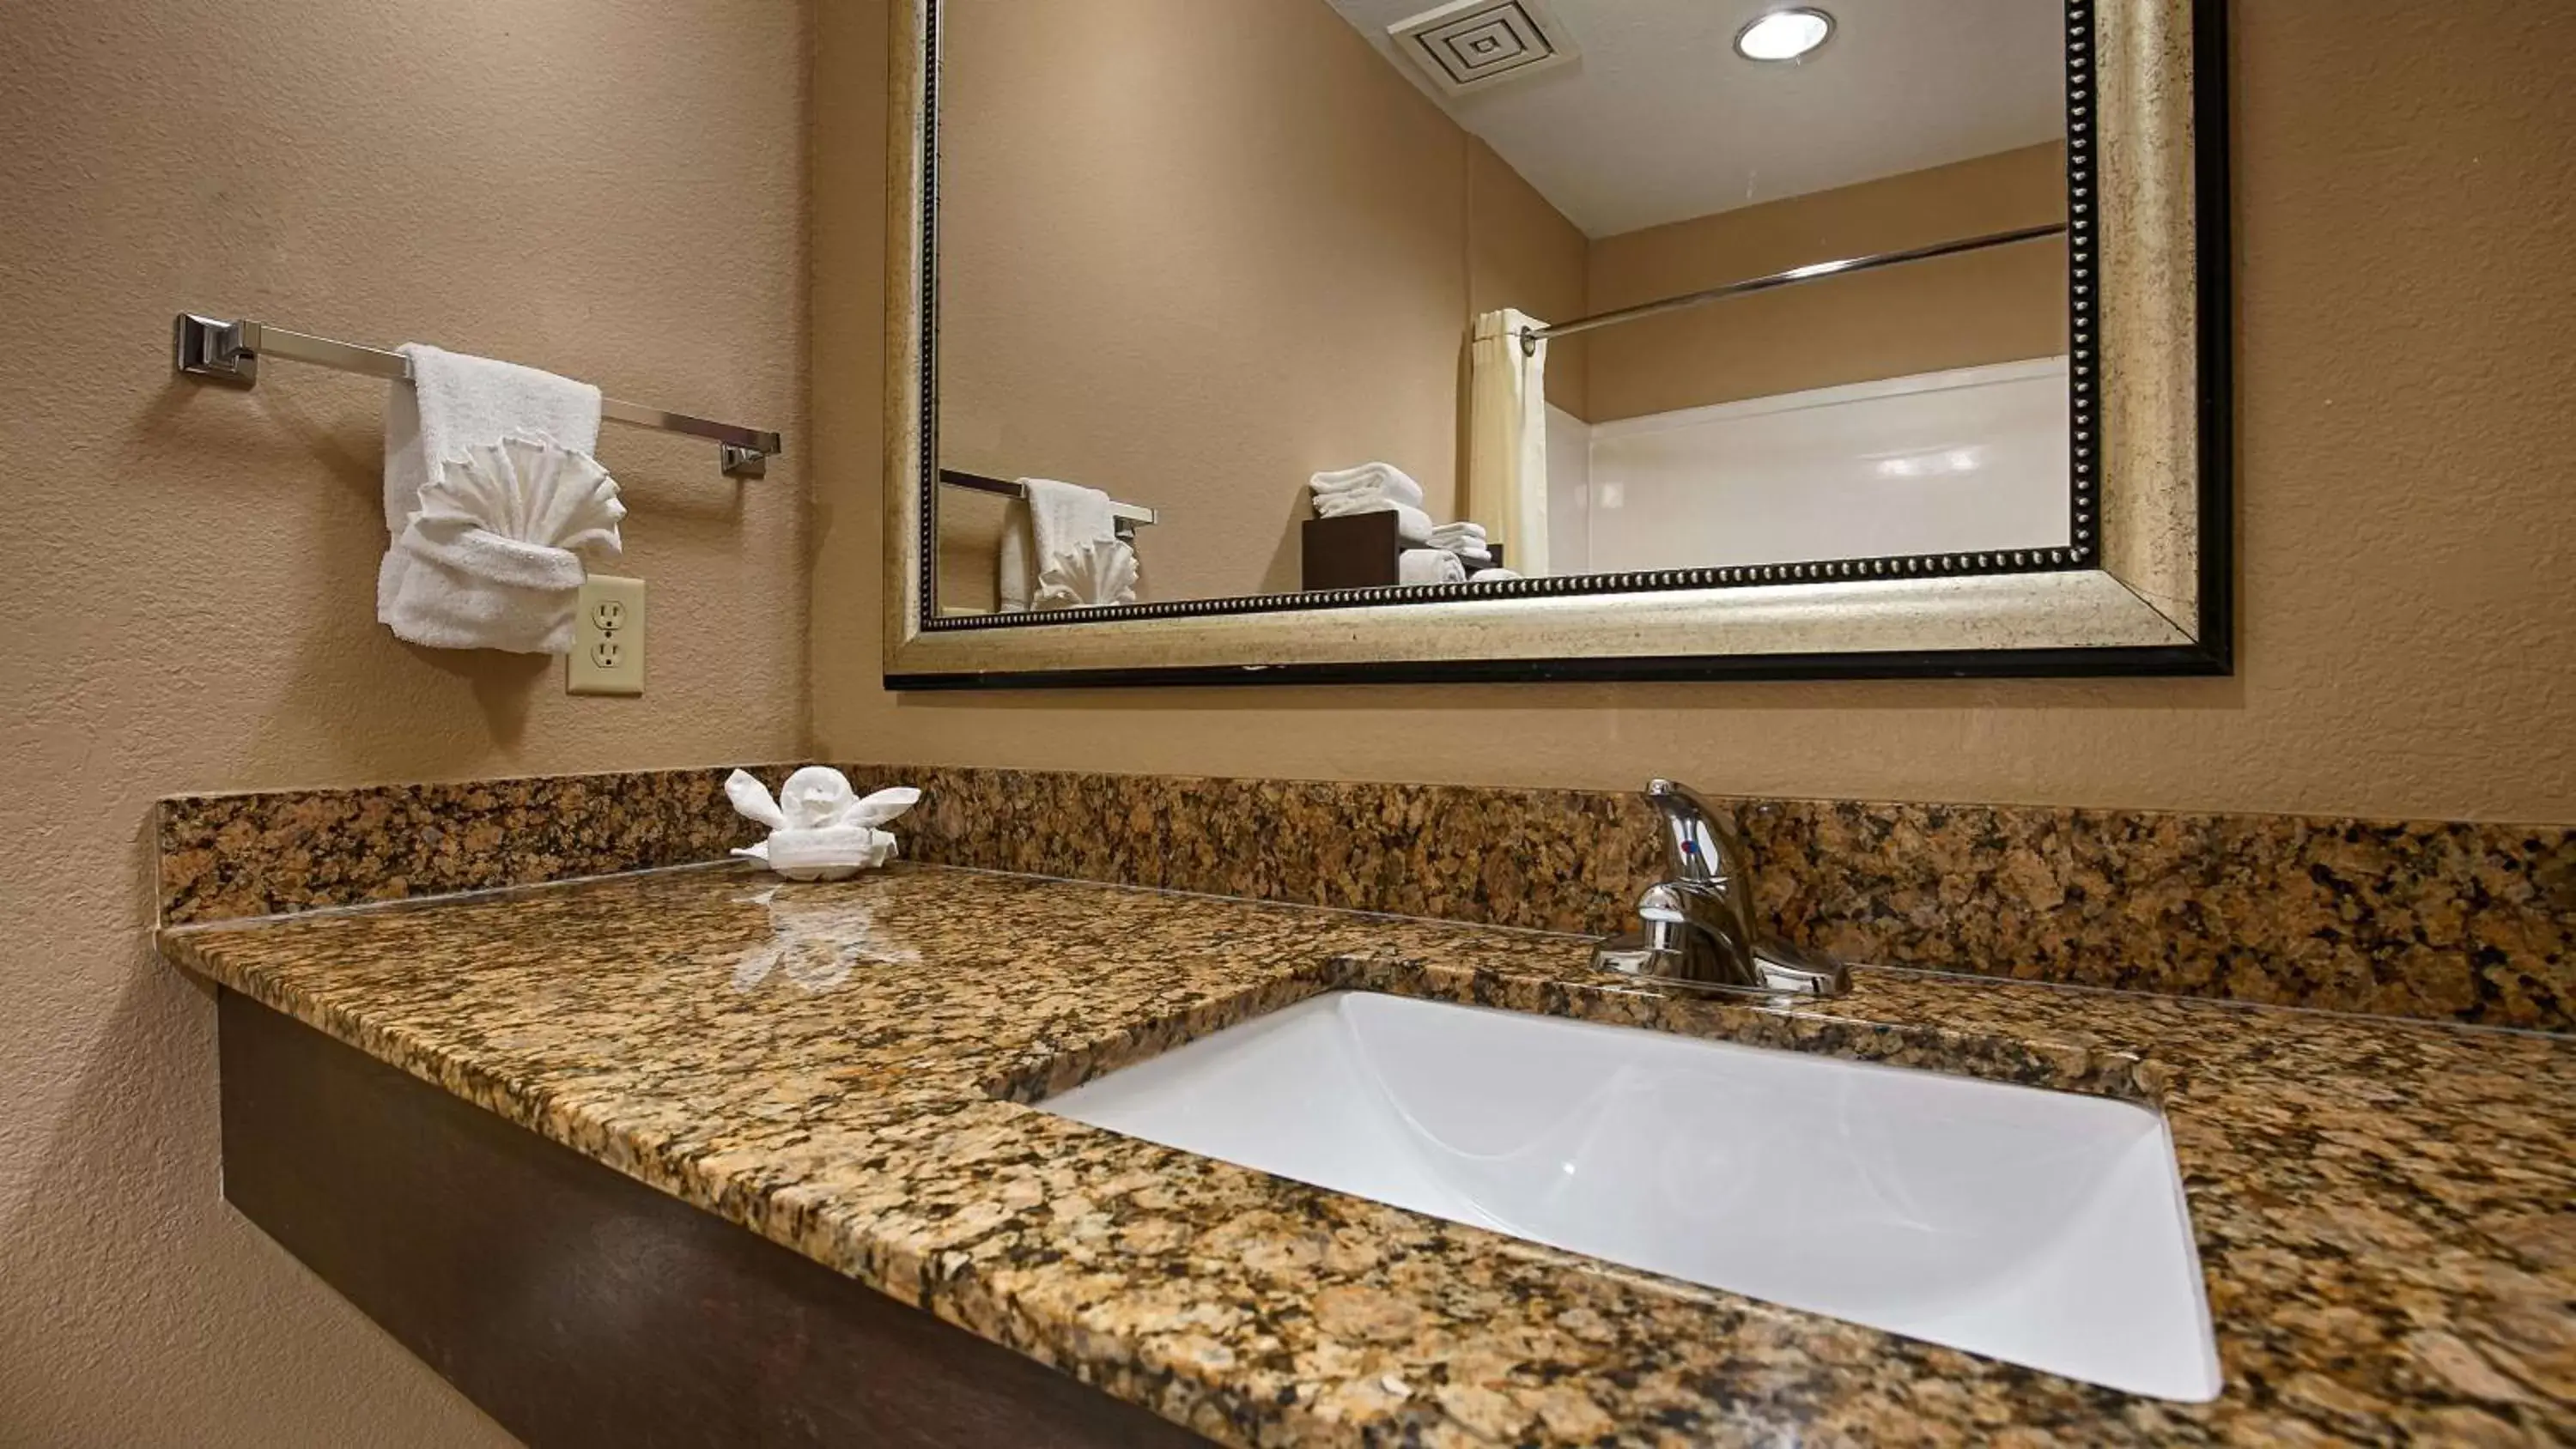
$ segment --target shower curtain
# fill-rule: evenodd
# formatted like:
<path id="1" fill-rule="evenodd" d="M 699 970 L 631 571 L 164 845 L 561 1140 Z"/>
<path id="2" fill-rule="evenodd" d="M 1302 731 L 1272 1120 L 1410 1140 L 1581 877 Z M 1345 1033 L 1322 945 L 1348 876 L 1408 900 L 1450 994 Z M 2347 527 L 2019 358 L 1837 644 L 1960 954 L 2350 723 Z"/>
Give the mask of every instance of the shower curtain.
<path id="1" fill-rule="evenodd" d="M 1549 571 L 1544 370 L 1547 344 L 1543 339 L 1526 352 L 1520 337 L 1524 328 L 1544 328 L 1547 324 L 1512 308 L 1481 314 L 1474 323 L 1470 356 L 1469 454 L 1463 516 L 1484 526 L 1490 541 L 1504 545 L 1503 565 L 1523 575 L 1538 576 Z"/>

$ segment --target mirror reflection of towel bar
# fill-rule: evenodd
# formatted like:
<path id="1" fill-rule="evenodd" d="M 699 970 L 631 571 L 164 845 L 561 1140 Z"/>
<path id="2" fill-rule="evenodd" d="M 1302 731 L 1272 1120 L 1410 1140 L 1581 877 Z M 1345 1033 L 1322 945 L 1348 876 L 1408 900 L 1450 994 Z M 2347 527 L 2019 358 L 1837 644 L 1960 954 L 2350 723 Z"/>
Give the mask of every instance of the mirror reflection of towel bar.
<path id="1" fill-rule="evenodd" d="M 1021 482 L 943 468 L 939 472 L 939 481 L 945 485 L 1009 498 L 1025 500 L 1027 491 Z M 1112 500 L 1110 507 L 1117 530 L 1122 538 L 1131 536 L 1135 527 L 1155 525 L 1160 521 L 1158 511 L 1152 508 Z"/>
<path id="2" fill-rule="evenodd" d="M 226 320 L 182 312 L 176 319 L 174 366 L 179 372 L 245 388 L 256 385 L 260 358 L 271 357 L 389 379 L 409 379 L 410 363 L 402 354 L 296 332 L 249 320 Z M 602 397 L 602 420 L 709 439 L 718 443 L 720 470 L 730 477 L 764 477 L 768 458 L 784 453 L 781 435 Z"/>

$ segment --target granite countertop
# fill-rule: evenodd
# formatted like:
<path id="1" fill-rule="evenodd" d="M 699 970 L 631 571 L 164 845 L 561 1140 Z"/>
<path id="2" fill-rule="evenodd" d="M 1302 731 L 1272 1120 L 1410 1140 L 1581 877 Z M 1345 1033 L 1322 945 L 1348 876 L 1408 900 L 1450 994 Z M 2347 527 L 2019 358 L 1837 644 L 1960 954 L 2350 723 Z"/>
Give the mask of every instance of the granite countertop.
<path id="1" fill-rule="evenodd" d="M 1423 1444 L 2567 1442 L 2576 1425 L 2576 1040 L 1872 970 L 1827 1008 L 1782 1012 L 1602 988 L 1572 937 L 927 867 L 810 886 L 723 866 L 431 902 L 165 930 L 170 958 L 605 1164 L 1227 1444 Z M 2170 1118 L 2215 1319 L 2225 1393 L 2206 1406 L 2143 1399 L 1439 1221 L 1093 1129 L 1020 1105 L 1183 1040 L 1335 985 L 1482 1002 L 2157 1102 Z"/>

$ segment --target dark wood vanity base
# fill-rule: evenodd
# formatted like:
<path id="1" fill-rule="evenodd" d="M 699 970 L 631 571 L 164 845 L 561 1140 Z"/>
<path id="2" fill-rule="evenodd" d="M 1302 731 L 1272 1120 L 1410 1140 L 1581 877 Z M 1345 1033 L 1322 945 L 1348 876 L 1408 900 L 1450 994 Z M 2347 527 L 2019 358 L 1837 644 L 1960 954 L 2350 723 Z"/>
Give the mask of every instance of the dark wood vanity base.
<path id="1" fill-rule="evenodd" d="M 1179 1446 L 1205 1444 L 1198 1436 L 632 1180 L 227 989 L 219 993 L 224 1196 L 241 1212 L 515 1435 L 532 1445 Z"/>

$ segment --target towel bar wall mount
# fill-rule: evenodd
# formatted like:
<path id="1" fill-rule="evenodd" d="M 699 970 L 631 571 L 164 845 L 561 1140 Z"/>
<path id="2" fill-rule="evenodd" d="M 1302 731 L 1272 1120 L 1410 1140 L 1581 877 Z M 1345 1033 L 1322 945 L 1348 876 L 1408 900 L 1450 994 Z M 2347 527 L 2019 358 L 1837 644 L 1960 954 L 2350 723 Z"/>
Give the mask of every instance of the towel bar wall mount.
<path id="1" fill-rule="evenodd" d="M 183 374 L 247 390 L 257 384 L 262 356 L 390 379 L 409 379 L 409 361 L 401 354 L 288 330 L 246 319 L 228 320 L 182 312 L 175 318 L 174 367 Z M 765 477 L 767 460 L 785 451 L 779 434 L 602 397 L 602 420 L 708 439 L 718 443 L 720 470 L 730 478 Z"/>

